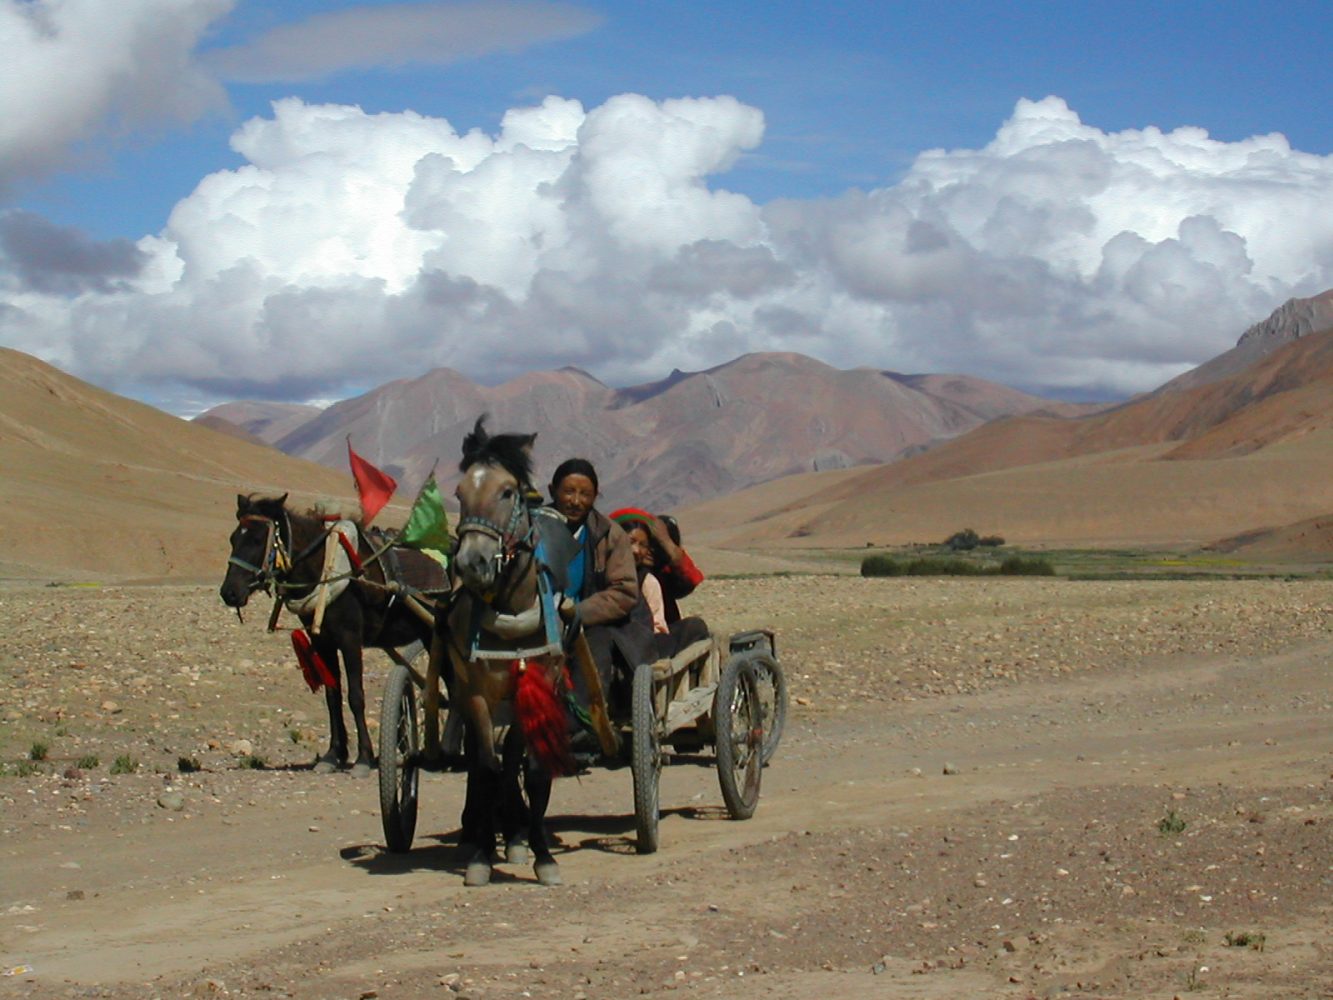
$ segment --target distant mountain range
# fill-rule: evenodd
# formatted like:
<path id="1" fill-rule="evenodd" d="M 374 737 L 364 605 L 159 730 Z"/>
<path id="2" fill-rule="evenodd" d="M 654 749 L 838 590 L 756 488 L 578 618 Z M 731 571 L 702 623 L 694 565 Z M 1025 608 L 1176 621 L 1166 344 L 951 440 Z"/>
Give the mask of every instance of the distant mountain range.
<path id="1" fill-rule="evenodd" d="M 811 539 L 807 544 L 842 545 L 901 540 L 900 526 L 933 523 L 945 534 L 975 520 L 975 528 L 1021 540 L 1059 541 L 1062 537 L 1108 544 L 1173 541 L 1207 542 L 1255 528 L 1271 529 L 1313 517 L 1322 525 L 1333 508 L 1333 291 L 1310 299 L 1292 300 L 1245 333 L 1236 347 L 1157 390 L 1098 413 L 1069 418 L 1033 414 L 997 419 L 924 453 L 870 469 L 756 487 L 695 509 L 690 520 L 705 526 L 710 544 L 748 547 Z M 1302 530 L 1296 534 L 1313 546 L 1312 554 L 1326 553 L 1333 537 Z"/>
<path id="2" fill-rule="evenodd" d="M 538 473 L 547 476 L 557 460 L 575 452 L 595 459 L 609 488 L 606 502 L 662 496 L 661 507 L 712 494 L 679 510 L 693 552 L 712 565 L 768 559 L 762 553 L 936 540 L 966 526 L 1028 545 L 1207 544 L 1231 554 L 1248 550 L 1327 560 L 1333 552 L 1333 366 L 1333 293 L 1287 303 L 1228 352 L 1160 390 L 1094 414 L 1056 405 L 972 378 L 837 370 L 797 355 L 751 355 L 704 373 L 675 373 L 660 382 L 617 391 L 576 370 L 536 373 L 495 388 L 479 387 L 451 371 L 433 372 L 324 409 L 238 402 L 193 424 L 96 388 L 20 352 L 0 348 L 0 578 L 102 580 L 160 578 L 221 580 L 237 492 L 291 493 L 297 505 L 332 496 L 354 505 L 344 435 L 368 456 L 402 456 L 392 467 L 406 480 L 424 475 L 438 456 L 443 470 L 453 469 L 462 432 L 483 411 L 493 412 L 495 429 L 538 430 Z M 293 457 L 262 442 L 275 438 L 328 464 Z M 402 489 L 382 521 L 403 517 L 411 493 Z"/>
<path id="3" fill-rule="evenodd" d="M 1090 408 L 1043 399 L 986 380 L 960 375 L 907 375 L 872 369 L 841 370 L 794 353 L 757 353 L 702 372 L 674 371 L 661 381 L 615 390 L 576 368 L 530 373 L 496 387 L 480 386 L 452 369 L 437 369 L 410 380 L 395 381 L 321 411 L 278 404 L 236 402 L 214 407 L 198 419 L 218 429 L 228 424 L 291 455 L 346 469 L 348 436 L 358 452 L 414 489 L 437 464 L 441 481 L 452 480 L 463 437 L 481 413 L 490 413 L 492 430 L 537 431 L 538 476 L 546 476 L 567 456 L 585 456 L 597 466 L 603 493 L 610 504 L 632 502 L 666 510 L 792 474 L 886 462 L 919 452 L 999 417 L 1036 412 L 1071 416 Z"/>

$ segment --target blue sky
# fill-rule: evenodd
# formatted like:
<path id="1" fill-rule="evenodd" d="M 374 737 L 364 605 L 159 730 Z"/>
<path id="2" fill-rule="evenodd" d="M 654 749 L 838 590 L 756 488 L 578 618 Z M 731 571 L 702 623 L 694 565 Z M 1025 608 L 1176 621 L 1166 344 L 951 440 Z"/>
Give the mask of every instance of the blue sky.
<path id="1" fill-rule="evenodd" d="M 1317 293 L 1333 274 L 1328 232 L 1314 227 L 1283 249 L 1259 231 L 1267 189 L 1284 188 L 1272 211 L 1309 215 L 1328 191 L 1333 124 L 1326 79 L 1333 6 L 1326 3 L 845 3 L 559 3 L 487 4 L 197 0 L 176 6 L 177 31 L 165 31 L 146 13 L 164 0 L 72 1 L 0 0 L 0 31 L 37 12 L 60 47 L 12 37 L 33 52 L 33 65 L 0 70 L 0 97 L 40 110 L 42 58 L 79 65 L 97 39 L 133 40 L 137 59 L 105 70 L 117 86 L 158 59 L 181 73 L 146 79 L 101 108 L 96 71 L 66 96 L 81 127 L 34 152 L 17 133 L 0 165 L 0 207 L 16 233 L 0 259 L 1 343 L 39 354 L 87 378 L 183 411 L 229 394 L 330 398 L 366 387 L 349 370 L 300 364 L 312 344 L 275 329 L 276 303 L 330 293 L 328 260 L 289 272 L 260 265 L 245 288 L 254 308 L 236 320 L 256 344 L 279 342 L 293 356 L 276 369 L 215 324 L 173 366 L 162 359 L 163 319 L 206 309 L 219 288 L 186 287 L 198 269 L 188 253 L 223 221 L 203 189 L 240 183 L 242 168 L 294 183 L 318 157 L 344 187 L 357 170 L 328 148 L 258 168 L 228 143 L 248 121 L 275 122 L 273 100 L 298 97 L 303 107 L 354 106 L 369 116 L 411 112 L 495 139 L 506 113 L 558 95 L 594 119 L 623 95 L 639 95 L 674 121 L 664 101 L 729 97 L 762 117 L 761 139 L 744 111 L 713 108 L 680 117 L 719 142 L 676 175 L 645 179 L 664 201 L 654 218 L 698 211 L 698 230 L 662 234 L 628 283 L 612 271 L 586 275 L 572 256 L 473 272 L 444 250 L 457 240 L 437 212 L 409 227 L 422 265 L 396 276 L 367 269 L 352 312 L 404 351 L 372 377 L 403 377 L 422 365 L 445 364 L 490 382 L 563 358 L 561 349 L 526 350 L 552 312 L 542 277 L 576 275 L 581 296 L 625 296 L 612 311 L 572 308 L 557 318 L 568 360 L 615 384 L 718 363 L 745 349 L 801 349 L 833 364 L 964 370 L 1057 395 L 1113 396 L 1148 388 L 1217 352 L 1288 295 Z M 774 268 L 762 304 L 727 287 L 688 304 L 655 296 L 663 268 L 713 243 Z M 461 282 L 492 288 L 482 326 L 523 342 L 491 355 L 456 343 L 421 349 L 423 327 L 456 328 Z M 1013 197 L 1030 199 L 1020 232 L 1066 213 L 1094 244 L 1056 249 L 1058 232 L 1007 253 L 989 237 L 1013 221 Z M 1115 179 L 1070 191 L 1068 205 L 1034 192 L 994 196 L 1033 161 L 1045 172 L 1095 170 Z M 566 159 L 533 177 L 534 198 L 554 179 L 581 185 L 595 130 L 572 117 Z M 626 261 L 615 211 L 565 216 L 560 233 L 588 224 L 592 258 Z M 999 288 L 1023 287 L 1040 306 L 991 310 L 945 287 L 975 272 Z M 40 277 L 38 253 L 64 241 L 95 262 L 115 260 L 104 275 Z M 1181 168 L 1141 182 L 1140 148 L 1177 134 L 1162 157 Z M 550 242 L 539 204 L 518 223 L 505 188 L 502 223 Z M 1035 113 L 1056 123 L 1056 135 L 1018 123 L 1017 107 L 1053 96 L 1063 105 Z M 926 228 L 939 266 L 892 256 Z M 292 205 L 256 207 L 246 226 L 263 231 L 291 219 Z M 628 350 L 623 325 L 651 297 L 657 305 Z M 370 43 L 381 25 L 401 13 L 418 29 Z M 1101 148 L 1097 167 L 1067 162 L 1073 141 Z M 445 305 L 421 291 L 429 273 L 452 281 Z M 608 142 L 651 145 L 651 130 L 608 133 Z M 851 249 L 885 256 L 870 275 L 850 261 Z M 747 203 L 701 207 L 701 192 L 735 194 Z M 878 218 L 877 231 L 847 235 L 847 217 Z M 1246 142 L 1277 132 L 1288 150 L 1252 149 Z M 1108 266 L 1128 253 L 1122 231 L 1142 240 L 1132 262 Z M 996 152 L 1006 122 L 1026 137 Z M 410 146 L 419 168 L 431 162 L 429 142 Z M 135 293 L 156 318 L 136 327 Z M 1213 230 L 1179 230 L 1189 218 L 1213 219 Z M 1221 211 L 1224 191 L 1253 210 Z M 373 141 L 397 144 L 387 117 Z M 81 43 L 78 19 L 103 22 Z M 357 283 L 339 262 L 340 295 Z M 974 191 L 964 213 L 948 191 Z M 293 33 L 266 51 L 263 42 L 284 27 Z M 1164 304 L 1162 285 L 1180 288 L 1180 301 Z M 951 155 L 927 165 L 918 158 L 934 148 Z M 1220 303 L 1212 287 L 1239 280 Z M 482 250 L 511 255 L 522 241 Z M 292 253 L 307 252 L 293 229 Z"/>
<path id="2" fill-rule="evenodd" d="M 352 70 L 298 83 L 229 84 L 230 107 L 183 128 L 155 130 L 92 150 L 96 162 L 60 174 L 22 194 L 19 203 L 103 237 L 141 235 L 160 227 L 171 207 L 208 172 L 240 163 L 226 141 L 239 120 L 266 113 L 274 97 L 296 94 L 311 102 L 353 103 L 370 112 L 410 109 L 446 118 L 459 129 L 494 130 L 507 108 L 553 92 L 593 106 L 618 93 L 634 92 L 658 98 L 730 94 L 763 110 L 769 126 L 763 147 L 726 175 L 726 185 L 761 201 L 831 195 L 892 182 L 923 149 L 984 145 L 1020 97 L 1062 96 L 1088 122 L 1104 130 L 1199 125 L 1217 139 L 1232 141 L 1277 130 L 1306 153 L 1333 153 L 1333 115 L 1327 59 L 1333 39 L 1333 5 L 1326 3 L 1072 2 L 847 3 L 843 4 L 722 2 L 703 3 L 583 3 L 602 23 L 576 38 L 434 66 Z M 201 51 L 241 43 L 277 24 L 340 9 L 386 5 L 352 0 L 285 0 L 280 4 L 243 2 L 204 39 Z"/>

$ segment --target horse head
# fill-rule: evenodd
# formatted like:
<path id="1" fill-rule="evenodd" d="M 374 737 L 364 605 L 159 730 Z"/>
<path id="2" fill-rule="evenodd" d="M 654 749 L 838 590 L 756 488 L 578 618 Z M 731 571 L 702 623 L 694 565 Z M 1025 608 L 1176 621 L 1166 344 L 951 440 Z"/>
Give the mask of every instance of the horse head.
<path id="1" fill-rule="evenodd" d="M 277 497 L 259 497 L 237 494 L 237 525 L 230 537 L 231 550 L 226 573 L 220 589 L 221 598 L 227 606 L 239 609 L 245 606 L 254 590 L 267 589 L 280 569 L 278 563 L 290 539 L 283 536 L 289 533 L 285 504 L 287 494 Z"/>
<path id="2" fill-rule="evenodd" d="M 458 531 L 459 544 L 452 564 L 465 588 L 489 602 L 509 582 L 505 578 L 515 555 L 533 549 L 533 529 L 527 500 L 531 493 L 531 451 L 537 434 L 508 434 L 490 435 L 485 428 L 484 414 L 464 440 L 459 468 L 463 474 L 456 491 L 460 507 Z"/>

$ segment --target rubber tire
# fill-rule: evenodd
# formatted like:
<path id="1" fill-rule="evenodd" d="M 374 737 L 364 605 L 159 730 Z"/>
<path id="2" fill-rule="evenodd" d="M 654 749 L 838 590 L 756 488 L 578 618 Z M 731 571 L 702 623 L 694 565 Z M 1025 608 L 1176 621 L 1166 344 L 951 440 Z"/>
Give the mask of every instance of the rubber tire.
<path id="1" fill-rule="evenodd" d="M 662 753 L 658 718 L 655 710 L 653 664 L 639 664 L 634 673 L 631 698 L 631 760 L 636 828 L 636 851 L 640 854 L 652 854 L 658 850 L 659 842 L 658 832 L 660 813 L 659 790 L 662 765 Z"/>
<path id="2" fill-rule="evenodd" d="M 386 845 L 391 852 L 402 853 L 409 850 L 414 836 L 418 810 L 419 770 L 414 763 L 421 750 L 421 731 L 418 721 L 413 681 L 408 670 L 401 665 L 394 665 L 388 676 L 382 701 L 379 741 L 379 781 L 381 816 Z"/>
<path id="3" fill-rule="evenodd" d="M 757 651 L 747 655 L 756 670 L 760 702 L 764 709 L 764 738 L 760 762 L 767 765 L 775 753 L 782 736 L 788 709 L 788 696 L 783 671 L 776 659 L 766 652 Z"/>
<path id="4" fill-rule="evenodd" d="M 733 656 L 723 667 L 713 702 L 716 763 L 723 799 L 730 817 L 736 820 L 751 818 L 758 804 L 762 775 L 762 749 L 764 738 L 755 668 L 749 656 Z"/>

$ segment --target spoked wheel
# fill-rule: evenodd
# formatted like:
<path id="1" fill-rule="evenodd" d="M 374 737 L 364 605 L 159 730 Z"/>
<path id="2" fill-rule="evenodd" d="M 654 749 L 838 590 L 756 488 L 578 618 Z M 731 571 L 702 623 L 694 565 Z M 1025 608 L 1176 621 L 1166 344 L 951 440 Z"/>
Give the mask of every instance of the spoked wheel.
<path id="1" fill-rule="evenodd" d="M 658 720 L 655 709 L 653 664 L 638 664 L 633 678 L 631 708 L 631 725 L 632 729 L 631 760 L 636 826 L 636 851 L 641 854 L 653 854 L 658 850 L 659 800 L 659 788 L 662 765 L 662 754 Z"/>
<path id="2" fill-rule="evenodd" d="M 389 673 L 382 702 L 379 741 L 379 783 L 382 824 L 388 849 L 393 852 L 409 851 L 414 836 L 418 807 L 419 770 L 417 764 L 421 746 L 413 681 L 406 667 L 396 664 Z"/>
<path id="3" fill-rule="evenodd" d="M 766 653 L 758 652 L 750 655 L 750 661 L 755 668 L 757 692 L 761 709 L 764 734 L 760 763 L 767 765 L 774 754 L 781 738 L 788 708 L 788 697 L 782 668 L 775 658 Z"/>
<path id="4" fill-rule="evenodd" d="M 756 667 L 748 656 L 734 656 L 723 666 L 713 704 L 716 762 L 722 794 L 729 814 L 734 819 L 746 819 L 752 816 L 758 802 L 762 773 L 762 752 L 765 735 Z"/>

